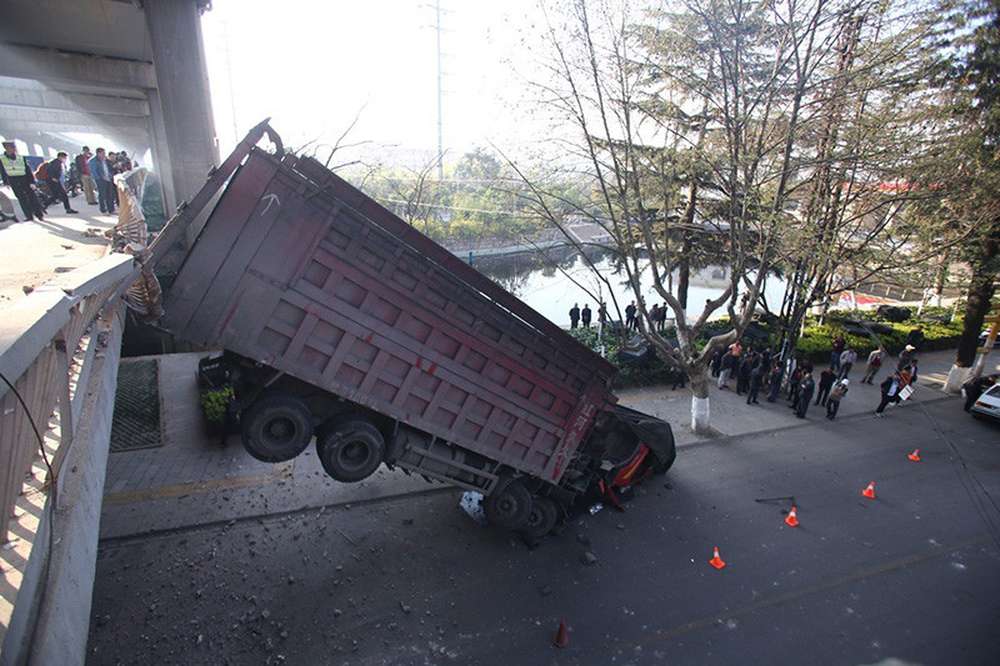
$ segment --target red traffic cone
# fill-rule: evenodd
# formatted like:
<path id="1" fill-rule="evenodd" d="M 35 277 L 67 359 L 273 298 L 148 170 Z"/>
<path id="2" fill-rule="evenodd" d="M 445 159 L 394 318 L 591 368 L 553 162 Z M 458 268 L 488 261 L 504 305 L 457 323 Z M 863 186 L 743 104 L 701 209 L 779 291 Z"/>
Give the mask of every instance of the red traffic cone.
<path id="1" fill-rule="evenodd" d="M 726 563 L 721 559 L 720 554 L 718 546 L 714 547 L 713 555 L 712 559 L 709 560 L 709 564 L 715 568 L 720 570 L 726 566 Z"/>
<path id="2" fill-rule="evenodd" d="M 921 458 L 919 454 L 919 449 L 913 449 L 915 450 L 907 455 L 907 456 L 910 461 L 916 462 L 920 462 Z"/>
<path id="3" fill-rule="evenodd" d="M 799 522 L 797 516 L 796 507 L 793 505 L 790 510 L 784 521 L 787 526 L 791 527 L 795 527 L 799 526 Z"/>
<path id="4" fill-rule="evenodd" d="M 569 642 L 568 631 L 564 620 L 561 620 L 558 627 L 557 632 L 552 643 L 559 648 L 566 648 Z"/>
<path id="5" fill-rule="evenodd" d="M 860 493 L 865 497 L 871 499 L 876 499 L 875 490 L 875 482 L 873 481 L 868 484 L 868 486 Z"/>

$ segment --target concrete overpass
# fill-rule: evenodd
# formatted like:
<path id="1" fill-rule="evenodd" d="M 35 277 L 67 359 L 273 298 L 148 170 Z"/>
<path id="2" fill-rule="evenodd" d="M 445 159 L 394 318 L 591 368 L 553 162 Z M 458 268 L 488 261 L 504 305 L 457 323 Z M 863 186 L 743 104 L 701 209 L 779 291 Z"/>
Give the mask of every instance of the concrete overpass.
<path id="1" fill-rule="evenodd" d="M 110 149 L 123 148 L 135 155 L 151 150 L 154 170 L 160 174 L 168 216 L 175 210 L 177 203 L 192 196 L 219 159 L 201 34 L 200 15 L 210 8 L 210 0 L 4 0 L 0 16 L 0 136 L 40 147 L 46 153 L 53 149 L 76 153 L 81 147 L 66 133 L 83 132 L 108 136 Z"/>

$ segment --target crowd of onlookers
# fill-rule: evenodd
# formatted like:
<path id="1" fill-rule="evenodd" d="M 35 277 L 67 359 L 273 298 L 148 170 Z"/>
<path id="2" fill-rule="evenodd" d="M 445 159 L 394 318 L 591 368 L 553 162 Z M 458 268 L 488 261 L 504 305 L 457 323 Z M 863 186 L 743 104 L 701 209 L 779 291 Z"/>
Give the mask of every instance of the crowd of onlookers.
<path id="1" fill-rule="evenodd" d="M 55 158 L 41 162 L 33 170 L 27 157 L 17 154 L 16 143 L 5 140 L 0 158 L 0 175 L 3 183 L 11 187 L 28 221 L 35 219 L 44 220 L 49 205 L 61 201 L 66 213 L 73 214 L 79 213 L 70 204 L 70 196 L 82 190 L 87 204 L 99 206 L 100 213 L 113 214 L 117 205 L 117 192 L 113 180 L 115 175 L 131 171 L 135 164 L 125 151 L 106 152 L 104 148 L 98 148 L 93 154 L 87 146 L 70 161 L 68 153 L 60 151 Z"/>
<path id="2" fill-rule="evenodd" d="M 768 402 L 777 402 L 784 392 L 789 406 L 798 418 L 805 418 L 810 405 L 826 407 L 826 418 L 833 420 L 849 390 L 851 372 L 858 359 L 857 351 L 847 345 L 841 336 L 833 340 L 829 365 L 816 374 L 816 368 L 812 362 L 799 357 L 785 363 L 768 348 L 758 350 L 737 341 L 724 350 L 717 350 L 710 364 L 710 370 L 719 390 L 730 390 L 729 382 L 735 380 L 735 390 L 738 395 L 746 394 L 746 402 L 750 405 L 759 404 L 759 395 L 764 394 Z M 897 404 L 908 396 L 918 375 L 918 362 L 913 345 L 908 343 L 898 358 L 896 368 L 880 383 L 881 401 L 874 413 L 881 416 L 887 406 Z M 869 353 L 861 382 L 873 384 L 887 357 L 886 349 L 879 347 Z M 790 373 L 787 382 L 784 381 L 786 372 Z"/>

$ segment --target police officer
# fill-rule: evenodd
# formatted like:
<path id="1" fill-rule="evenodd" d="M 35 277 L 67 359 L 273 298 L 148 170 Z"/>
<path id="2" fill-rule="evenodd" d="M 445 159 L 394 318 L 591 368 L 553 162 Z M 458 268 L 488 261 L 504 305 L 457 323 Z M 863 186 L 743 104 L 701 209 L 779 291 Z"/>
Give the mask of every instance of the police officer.
<path id="1" fill-rule="evenodd" d="M 27 162 L 26 158 L 17 155 L 16 145 L 11 141 L 4 141 L 3 146 L 3 152 L 0 156 L 0 177 L 3 183 L 9 185 L 13 191 L 26 217 L 26 221 L 32 221 L 33 219 L 44 220 L 44 211 L 33 188 L 35 181 L 33 173 Z"/>

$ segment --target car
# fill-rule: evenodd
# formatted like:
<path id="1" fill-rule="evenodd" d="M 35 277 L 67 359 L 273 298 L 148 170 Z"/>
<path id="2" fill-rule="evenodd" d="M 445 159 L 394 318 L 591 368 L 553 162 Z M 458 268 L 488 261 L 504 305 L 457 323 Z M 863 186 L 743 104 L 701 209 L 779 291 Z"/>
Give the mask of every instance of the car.
<path id="1" fill-rule="evenodd" d="M 1000 382 L 983 392 L 973 405 L 970 410 L 974 415 L 981 415 L 991 417 L 1000 421 Z"/>
<path id="2" fill-rule="evenodd" d="M 980 334 L 977 345 L 980 349 L 986 346 L 987 341 L 989 333 L 989 330 L 987 329 Z M 1000 349 L 1000 335 L 998 335 L 993 344 L 993 349 Z"/>

